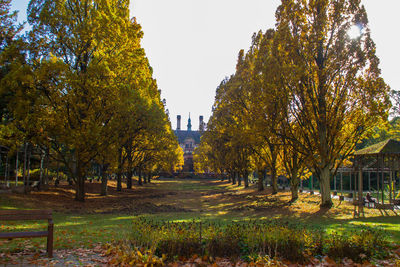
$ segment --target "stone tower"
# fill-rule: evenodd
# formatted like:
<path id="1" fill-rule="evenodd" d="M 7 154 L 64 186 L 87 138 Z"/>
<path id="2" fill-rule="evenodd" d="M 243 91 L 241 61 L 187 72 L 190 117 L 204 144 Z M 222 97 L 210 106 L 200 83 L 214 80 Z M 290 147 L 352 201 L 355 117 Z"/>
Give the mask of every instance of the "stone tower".
<path id="1" fill-rule="evenodd" d="M 191 126 L 192 128 L 191 121 L 190 114 L 189 112 L 189 116 L 187 128 L 188 131 L 191 131 Z"/>
<path id="2" fill-rule="evenodd" d="M 177 115 L 177 126 L 176 130 L 181 130 L 181 115 Z"/>

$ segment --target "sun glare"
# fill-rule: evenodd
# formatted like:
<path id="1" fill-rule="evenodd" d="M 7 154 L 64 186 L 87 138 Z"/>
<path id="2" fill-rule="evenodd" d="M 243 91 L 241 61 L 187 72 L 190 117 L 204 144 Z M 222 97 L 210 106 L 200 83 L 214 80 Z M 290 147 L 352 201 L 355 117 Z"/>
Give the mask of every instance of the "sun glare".
<path id="1" fill-rule="evenodd" d="M 362 30 L 360 26 L 358 25 L 353 25 L 353 27 L 352 25 L 348 31 L 348 34 L 351 39 L 355 39 L 361 36 L 362 34 Z"/>

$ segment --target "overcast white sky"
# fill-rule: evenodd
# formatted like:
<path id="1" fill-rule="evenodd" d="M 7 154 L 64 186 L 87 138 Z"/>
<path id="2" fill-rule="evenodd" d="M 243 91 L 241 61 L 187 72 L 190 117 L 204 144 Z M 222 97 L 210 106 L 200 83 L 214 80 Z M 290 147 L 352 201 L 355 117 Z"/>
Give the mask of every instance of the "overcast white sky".
<path id="1" fill-rule="evenodd" d="M 166 99 L 173 127 L 176 128 L 176 115 L 182 115 L 182 128 L 185 130 L 189 112 L 191 113 L 193 129 L 198 129 L 198 115 L 204 115 L 206 123 L 211 113 L 211 107 L 214 101 L 216 88 L 224 77 L 234 73 L 237 55 L 240 49 L 247 50 L 250 45 L 252 34 L 260 29 L 264 30 L 275 26 L 275 11 L 281 0 L 131 0 L 131 13 L 143 27 L 144 37 L 142 44 L 154 70 L 154 75 L 162 92 L 162 97 Z M 381 61 L 382 76 L 392 89 L 400 90 L 400 49 L 399 20 L 400 0 L 362 0 L 368 14 L 373 39 L 377 46 L 377 54 Z M 26 20 L 26 9 L 28 0 L 12 0 L 14 10 L 20 10 L 19 17 L 21 21 Z"/>

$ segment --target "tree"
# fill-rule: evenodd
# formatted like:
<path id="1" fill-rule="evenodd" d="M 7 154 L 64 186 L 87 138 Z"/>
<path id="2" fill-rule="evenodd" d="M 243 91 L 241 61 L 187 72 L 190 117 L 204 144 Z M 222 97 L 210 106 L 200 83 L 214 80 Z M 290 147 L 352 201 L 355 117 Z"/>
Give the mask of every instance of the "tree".
<path id="1" fill-rule="evenodd" d="M 134 110 L 138 99 L 143 102 L 146 95 L 150 94 L 147 74 L 152 72 L 140 46 L 140 40 L 142 36 L 140 25 L 129 19 L 129 1 L 107 0 L 109 1 L 31 0 L 28 9 L 28 21 L 33 26 L 30 34 L 31 46 L 31 60 L 35 70 L 35 87 L 46 97 L 47 103 L 42 106 L 44 130 L 55 152 L 68 168 L 76 185 L 76 200 L 83 201 L 85 197 L 84 185 L 88 166 L 102 153 L 115 152 L 119 149 L 108 149 L 117 142 L 117 138 L 109 133 L 123 131 L 128 115 Z M 140 73 L 147 70 L 144 74 Z"/>
<path id="2" fill-rule="evenodd" d="M 10 13 L 11 0 L 1 0 L 0 3 L 0 140 L 1 144 L 10 147 L 15 143 L 16 139 L 11 137 L 14 137 L 18 134 L 16 127 L 12 122 L 14 121 L 12 101 L 18 93 L 16 90 L 16 85 L 12 83 L 13 79 L 27 70 L 19 71 L 25 63 L 25 55 L 23 52 L 24 43 L 19 34 L 22 29 L 23 25 L 16 25 L 17 16 L 17 12 Z"/>
<path id="3" fill-rule="evenodd" d="M 364 136 L 382 118 L 386 118 L 389 105 L 388 87 L 380 76 L 379 61 L 375 54 L 375 45 L 371 39 L 366 12 L 359 0 L 327 0 L 305 1 L 283 0 L 276 13 L 277 21 L 277 31 L 274 54 L 282 67 L 279 73 L 282 86 L 282 92 L 290 97 L 290 118 L 298 127 L 300 138 L 296 145 L 304 155 L 309 153 L 310 164 L 320 183 L 321 191 L 321 207 L 331 207 L 330 182 L 332 175 L 341 164 L 353 151 L 355 146 Z M 350 39 L 347 33 L 353 25 L 359 27 L 362 34 L 357 39 Z"/>
<path id="4" fill-rule="evenodd" d="M 16 64 L 20 65 L 23 64 L 25 59 L 20 48 L 22 40 L 18 37 L 18 33 L 22 30 L 22 25 L 16 26 L 17 12 L 10 13 L 11 0 L 1 0 L 0 4 L 0 77 L 1 84 L 0 91 L 0 122 L 2 125 L 6 124 L 12 120 L 9 107 L 10 98 L 15 94 L 4 82 L 4 78 L 12 72 Z"/>

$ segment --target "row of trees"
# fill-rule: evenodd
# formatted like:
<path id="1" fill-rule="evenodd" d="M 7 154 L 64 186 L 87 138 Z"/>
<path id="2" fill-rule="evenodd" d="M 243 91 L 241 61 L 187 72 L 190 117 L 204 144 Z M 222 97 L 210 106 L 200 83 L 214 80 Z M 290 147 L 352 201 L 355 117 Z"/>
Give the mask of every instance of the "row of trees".
<path id="1" fill-rule="evenodd" d="M 253 35 L 251 47 L 246 54 L 243 50 L 239 52 L 235 74 L 224 80 L 217 89 L 213 112 L 195 156 L 196 167 L 198 171 L 207 169 L 217 172 L 229 174 L 233 182 L 242 175 L 246 187 L 248 173 L 256 170 L 259 174 L 259 188 L 263 189 L 262 180 L 263 174 L 267 169 L 271 180 L 273 193 L 277 192 L 277 174 L 283 174 L 290 179 L 293 201 L 297 199 L 299 179 L 313 173 L 319 181 L 321 190 L 321 206 L 331 207 L 330 182 L 337 170 L 353 153 L 356 145 L 381 122 L 387 119 L 390 104 L 388 87 L 380 76 L 379 61 L 375 54 L 375 45 L 370 36 L 366 11 L 359 0 L 317 0 L 313 1 L 283 0 L 276 12 L 276 27 Z M 354 39 L 349 38 L 348 32 L 353 27 L 360 29 L 360 36 Z"/>
<path id="2" fill-rule="evenodd" d="M 23 35 L 19 34 L 24 25 L 16 25 L 16 13 L 10 13 L 10 0 L 0 0 L 1 23 L 0 58 L 1 62 L 0 91 L 1 98 L 0 131 L 1 145 L 8 147 L 11 155 L 22 148 L 26 151 L 33 147 L 38 147 L 49 160 L 63 165 L 76 185 L 76 200 L 83 201 L 85 197 L 85 179 L 91 166 L 96 163 L 101 166 L 103 187 L 102 194 L 107 194 L 107 173 L 116 173 L 118 178 L 117 190 L 121 190 L 121 177 L 124 172 L 127 178 L 127 186 L 131 189 L 133 170 L 140 173 L 163 170 L 170 171 L 183 164 L 182 152 L 171 128 L 170 121 L 155 80 L 152 76 L 152 69 L 140 44 L 143 34 L 137 21 L 129 17 L 129 0 L 85 0 L 81 1 L 63 0 L 31 0 L 28 7 L 28 20 L 31 30 Z"/>

